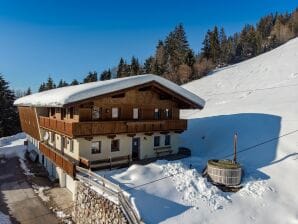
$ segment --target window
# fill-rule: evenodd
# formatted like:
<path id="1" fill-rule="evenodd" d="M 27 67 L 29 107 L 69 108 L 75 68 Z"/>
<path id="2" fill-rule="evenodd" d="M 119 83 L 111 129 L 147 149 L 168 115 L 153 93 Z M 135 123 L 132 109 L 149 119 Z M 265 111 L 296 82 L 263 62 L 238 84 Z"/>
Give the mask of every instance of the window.
<path id="1" fill-rule="evenodd" d="M 93 106 L 92 109 L 92 118 L 93 120 L 97 120 L 101 118 L 102 116 L 102 109 L 96 106 Z"/>
<path id="2" fill-rule="evenodd" d="M 139 109 L 137 108 L 133 108 L 133 119 L 138 119 L 139 117 Z"/>
<path id="3" fill-rule="evenodd" d="M 62 112 L 61 111 L 61 109 L 59 108 L 55 108 L 55 112 L 58 113 Z"/>
<path id="4" fill-rule="evenodd" d="M 51 116 L 55 116 L 55 108 L 50 108 L 50 114 Z"/>
<path id="5" fill-rule="evenodd" d="M 69 146 L 70 150 L 70 152 L 74 153 L 72 152 L 74 151 L 73 148 L 73 140 L 69 139 L 70 148 Z"/>
<path id="6" fill-rule="evenodd" d="M 50 132 L 50 141 L 53 143 L 55 140 L 55 133 L 54 132 Z"/>
<path id="7" fill-rule="evenodd" d="M 165 135 L 165 145 L 170 145 L 171 143 L 171 136 L 169 135 Z"/>
<path id="8" fill-rule="evenodd" d="M 68 110 L 70 120 L 71 119 L 73 119 L 74 113 L 74 108 L 72 107 L 71 106 Z"/>
<path id="9" fill-rule="evenodd" d="M 101 141 L 96 141 L 98 142 L 92 142 L 91 148 L 91 152 L 92 154 L 96 154 L 101 153 Z"/>
<path id="10" fill-rule="evenodd" d="M 172 114 L 170 109 L 166 108 L 165 111 L 165 117 L 168 119 L 172 118 Z"/>
<path id="11" fill-rule="evenodd" d="M 119 108 L 114 107 L 113 109 L 112 107 L 112 118 L 118 118 L 119 116 Z"/>
<path id="12" fill-rule="evenodd" d="M 66 118 L 67 112 L 66 114 L 66 110 L 67 109 L 63 108 L 61 110 L 61 118 L 62 120 Z"/>
<path id="13" fill-rule="evenodd" d="M 112 140 L 111 145 L 111 152 L 119 151 L 120 150 L 119 147 L 119 140 Z"/>
<path id="14" fill-rule="evenodd" d="M 67 142 L 65 137 L 61 137 L 61 148 L 67 148 Z"/>
<path id="15" fill-rule="evenodd" d="M 154 147 L 156 147 L 160 146 L 160 136 L 154 136 Z"/>
<path id="16" fill-rule="evenodd" d="M 160 119 L 160 112 L 158 108 L 155 108 L 154 113 L 154 119 Z"/>

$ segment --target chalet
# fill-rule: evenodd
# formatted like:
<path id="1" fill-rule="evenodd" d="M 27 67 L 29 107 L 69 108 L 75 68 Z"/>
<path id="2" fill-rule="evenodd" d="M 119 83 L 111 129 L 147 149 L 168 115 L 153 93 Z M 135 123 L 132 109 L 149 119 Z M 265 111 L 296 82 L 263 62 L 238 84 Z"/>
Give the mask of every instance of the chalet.
<path id="1" fill-rule="evenodd" d="M 183 88 L 163 78 L 153 75 L 140 75 L 129 77 L 102 81 L 55 89 L 34 94 L 17 99 L 14 104 L 18 107 L 22 129 L 27 135 L 29 150 L 35 150 L 39 156 L 39 162 L 45 166 L 51 176 L 59 179 L 61 187 L 66 187 L 74 192 L 75 167 L 79 165 L 89 168 L 96 169 L 124 164 L 128 164 L 132 161 L 161 156 L 161 155 L 174 154 L 178 152 L 179 142 L 179 134 L 187 129 L 187 121 L 179 118 L 179 109 L 202 109 L 204 105 L 204 100 Z"/>

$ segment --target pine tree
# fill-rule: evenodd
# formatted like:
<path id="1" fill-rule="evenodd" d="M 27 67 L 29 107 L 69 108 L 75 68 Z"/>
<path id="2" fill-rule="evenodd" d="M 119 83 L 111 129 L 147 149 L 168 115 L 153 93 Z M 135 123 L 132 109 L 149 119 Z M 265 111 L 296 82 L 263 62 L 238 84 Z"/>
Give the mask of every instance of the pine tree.
<path id="1" fill-rule="evenodd" d="M 165 44 L 166 54 L 168 58 L 167 61 L 168 65 L 168 72 L 173 72 L 177 71 L 178 67 L 183 64 L 185 63 L 187 54 L 190 50 L 186 35 L 184 28 L 182 24 L 179 24 L 179 25 L 175 27 L 174 31 L 170 32 L 170 34 L 166 37 Z"/>
<path id="2" fill-rule="evenodd" d="M 79 85 L 79 83 L 75 78 L 70 84 L 71 86 L 75 85 Z"/>
<path id="3" fill-rule="evenodd" d="M 100 76 L 100 79 L 101 81 L 106 80 L 110 80 L 112 76 L 110 69 L 103 71 Z"/>
<path id="4" fill-rule="evenodd" d="M 56 86 L 52 78 L 49 76 L 46 84 L 45 85 L 45 90 L 48 90 L 56 88 Z"/>
<path id="5" fill-rule="evenodd" d="M 219 62 L 221 65 L 225 65 L 228 64 L 232 56 L 232 45 L 231 40 L 228 39 L 226 35 L 223 26 L 220 30 L 219 38 L 220 46 L 220 57 Z"/>
<path id="6" fill-rule="evenodd" d="M 202 44 L 203 46 L 201 50 L 202 52 L 202 56 L 207 59 L 210 59 L 211 57 L 211 51 L 210 40 L 212 33 L 209 29 L 205 35 L 205 37 Z"/>
<path id="7" fill-rule="evenodd" d="M 131 60 L 129 75 L 132 76 L 141 74 L 141 67 L 139 63 L 138 59 L 133 56 Z"/>
<path id="8" fill-rule="evenodd" d="M 143 68 L 143 73 L 148 74 L 158 74 L 156 73 L 155 73 L 154 69 L 155 65 L 155 58 L 151 56 L 150 58 L 149 56 L 149 58 L 145 60 Z"/>
<path id="9" fill-rule="evenodd" d="M 25 93 L 26 96 L 29 95 L 33 94 L 32 93 L 30 86 Z"/>
<path id="10" fill-rule="evenodd" d="M 39 92 L 45 91 L 46 89 L 46 84 L 44 82 L 40 85 L 39 90 Z"/>
<path id="11" fill-rule="evenodd" d="M 98 76 L 96 71 L 91 72 L 91 70 L 84 79 L 83 82 L 84 83 L 86 83 L 98 81 Z"/>
<path id="12" fill-rule="evenodd" d="M 1 74 L 0 75 L 0 115 L 1 113 L 0 120 L 0 137 L 7 136 L 15 134 L 20 131 L 20 126 L 18 113 L 16 107 L 13 106 L 14 100 L 15 100 L 15 96 L 13 92 L 9 89 L 8 82 L 6 82 Z"/>
<path id="13" fill-rule="evenodd" d="M 57 88 L 59 88 L 64 87 L 69 85 L 67 82 L 61 79 L 58 84 Z"/>
<path id="14" fill-rule="evenodd" d="M 118 65 L 117 74 L 117 78 L 120 78 L 129 76 L 130 70 L 129 66 L 123 58 L 121 58 Z"/>
<path id="15" fill-rule="evenodd" d="M 211 55 L 211 57 L 214 63 L 217 64 L 219 63 L 220 55 L 220 46 L 219 35 L 217 26 L 215 26 L 211 36 L 210 39 Z"/>
<path id="16" fill-rule="evenodd" d="M 168 58 L 164 43 L 162 42 L 164 41 L 159 41 L 156 48 L 155 59 L 152 65 L 153 67 L 152 73 L 153 71 L 153 73 L 158 75 L 162 75 L 166 72 L 167 68 L 167 58 Z"/>
<path id="17" fill-rule="evenodd" d="M 240 35 L 240 41 L 239 45 L 241 53 L 241 60 L 243 60 L 254 56 L 257 55 L 258 49 L 258 43 L 257 34 L 255 30 L 254 26 L 250 25 L 245 25 Z"/>
<path id="18" fill-rule="evenodd" d="M 191 50 L 189 50 L 186 55 L 185 62 L 185 64 L 191 67 L 193 66 L 196 60 L 194 52 Z"/>

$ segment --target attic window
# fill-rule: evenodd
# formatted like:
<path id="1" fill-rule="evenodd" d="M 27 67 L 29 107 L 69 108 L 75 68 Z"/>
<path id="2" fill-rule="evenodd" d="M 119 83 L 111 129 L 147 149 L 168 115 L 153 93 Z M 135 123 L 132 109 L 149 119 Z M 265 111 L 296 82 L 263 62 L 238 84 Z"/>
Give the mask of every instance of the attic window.
<path id="1" fill-rule="evenodd" d="M 170 95 L 164 94 L 160 94 L 160 100 L 166 100 L 171 99 Z"/>
<path id="2" fill-rule="evenodd" d="M 114 95 L 113 94 L 112 98 L 121 98 L 125 97 L 125 93 L 122 93 Z"/>
<path id="3" fill-rule="evenodd" d="M 140 92 L 145 91 L 151 90 L 150 89 L 151 87 L 150 86 L 146 86 L 146 87 L 139 88 L 139 90 Z"/>

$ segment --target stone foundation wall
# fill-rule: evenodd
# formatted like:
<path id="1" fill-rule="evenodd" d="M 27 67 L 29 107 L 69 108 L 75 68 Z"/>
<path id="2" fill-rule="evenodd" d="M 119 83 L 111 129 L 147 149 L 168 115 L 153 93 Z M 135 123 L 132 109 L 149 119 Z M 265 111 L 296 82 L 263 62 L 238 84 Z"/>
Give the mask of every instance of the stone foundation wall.
<path id="1" fill-rule="evenodd" d="M 73 219 L 76 224 L 94 224 L 127 224 L 128 222 L 119 205 L 116 204 L 102 196 L 88 186 L 81 182 L 78 182 L 77 187 L 77 192 L 75 196 L 75 204 L 73 212 Z"/>

